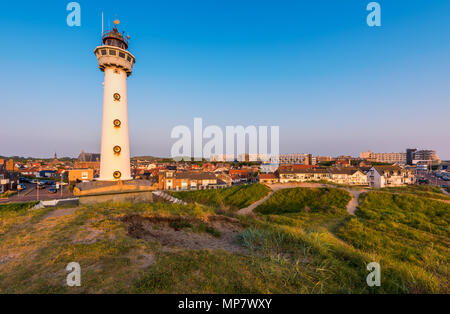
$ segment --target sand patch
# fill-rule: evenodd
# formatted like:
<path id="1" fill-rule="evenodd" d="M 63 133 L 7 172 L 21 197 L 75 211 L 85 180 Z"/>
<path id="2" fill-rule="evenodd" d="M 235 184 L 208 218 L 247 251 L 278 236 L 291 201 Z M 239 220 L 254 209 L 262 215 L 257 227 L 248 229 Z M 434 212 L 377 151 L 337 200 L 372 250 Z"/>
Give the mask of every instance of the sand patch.
<path id="1" fill-rule="evenodd" d="M 77 233 L 73 239 L 72 242 L 78 244 L 92 244 L 96 242 L 101 239 L 102 236 L 105 232 L 102 230 L 95 228 L 89 227 L 85 227 L 85 229 Z"/>
<path id="2" fill-rule="evenodd" d="M 52 211 L 44 216 L 42 219 L 43 220 L 49 218 L 54 218 L 58 217 L 67 216 L 72 214 L 79 208 L 66 208 L 62 209 L 59 209 Z"/>
<path id="3" fill-rule="evenodd" d="M 237 235 L 245 229 L 238 220 L 222 216 L 209 216 L 207 222 L 191 218 L 177 217 L 144 217 L 137 215 L 130 215 L 121 219 L 128 225 L 128 234 L 135 238 L 159 242 L 163 247 L 170 248 L 185 248 L 195 250 L 207 249 L 216 250 L 224 250 L 233 253 L 247 253 L 247 249 L 239 245 L 236 241 Z"/>

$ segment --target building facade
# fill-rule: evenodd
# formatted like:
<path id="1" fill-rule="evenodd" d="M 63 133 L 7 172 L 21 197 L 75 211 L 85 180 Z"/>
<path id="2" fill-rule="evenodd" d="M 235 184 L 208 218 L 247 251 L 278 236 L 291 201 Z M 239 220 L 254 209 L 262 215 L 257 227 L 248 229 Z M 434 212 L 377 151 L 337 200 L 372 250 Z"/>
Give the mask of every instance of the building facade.
<path id="1" fill-rule="evenodd" d="M 268 174 L 260 174 L 259 178 L 259 182 L 263 184 L 272 184 L 279 183 L 280 181 L 278 177 L 275 173 L 272 173 Z"/>
<path id="2" fill-rule="evenodd" d="M 278 170 L 279 173 L 280 183 L 298 182 L 315 181 L 329 181 L 331 176 L 328 170 L 326 169 L 309 168 L 303 169 L 305 168 L 298 169 L 286 168 L 282 168 Z"/>
<path id="3" fill-rule="evenodd" d="M 397 166 L 373 166 L 367 174 L 367 181 L 369 186 L 375 188 L 393 187 L 414 184 L 416 180 L 414 172 L 408 169 Z"/>
<path id="4" fill-rule="evenodd" d="M 330 180 L 334 183 L 348 185 L 359 185 L 363 186 L 367 185 L 367 175 L 362 172 L 361 170 L 357 169 L 346 169 L 334 168 L 329 170 L 330 174 Z"/>
<path id="5" fill-rule="evenodd" d="M 189 190 L 206 189 L 216 187 L 218 182 L 217 177 L 213 173 L 197 172 L 183 172 L 167 171 L 163 171 L 159 173 L 158 184 L 158 188 L 162 190 Z"/>
<path id="6" fill-rule="evenodd" d="M 5 192 L 7 191 L 14 190 L 16 189 L 18 184 L 19 184 L 19 177 L 17 173 L 12 173 L 7 171 L 6 168 L 5 164 L 1 164 L 3 165 L 0 165 L 0 194 Z"/>
<path id="7" fill-rule="evenodd" d="M 65 172 L 65 174 L 70 184 L 71 183 L 91 181 L 92 181 L 94 177 L 94 173 L 93 169 L 72 169 Z"/>
<path id="8" fill-rule="evenodd" d="M 368 152 L 364 152 L 360 153 L 360 158 L 369 161 L 373 162 L 399 164 L 406 164 L 407 160 L 407 154 L 405 153 L 376 153 L 369 151 Z"/>
<path id="9" fill-rule="evenodd" d="M 296 164 L 311 165 L 315 165 L 317 162 L 316 157 L 315 157 L 310 154 L 280 154 L 279 157 L 279 164 Z"/>
<path id="10" fill-rule="evenodd" d="M 81 169 L 92 169 L 95 171 L 99 171 L 100 169 L 100 163 L 101 155 L 98 153 L 86 153 L 83 149 L 82 151 L 78 157 L 74 164 L 74 168 Z"/>

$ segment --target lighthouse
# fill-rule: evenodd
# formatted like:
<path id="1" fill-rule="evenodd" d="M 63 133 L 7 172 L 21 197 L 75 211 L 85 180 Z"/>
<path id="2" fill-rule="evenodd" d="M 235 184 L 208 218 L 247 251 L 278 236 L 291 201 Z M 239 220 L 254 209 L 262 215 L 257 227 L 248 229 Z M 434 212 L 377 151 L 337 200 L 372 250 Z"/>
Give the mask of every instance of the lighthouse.
<path id="1" fill-rule="evenodd" d="M 114 21 L 115 27 L 110 31 L 102 32 L 102 45 L 95 48 L 94 52 L 98 61 L 99 68 L 104 74 L 104 84 L 102 126 L 100 170 L 100 181 L 118 181 L 131 180 L 130 163 L 129 130 L 128 115 L 127 88 L 127 78 L 132 74 L 132 70 L 135 63 L 135 58 L 128 50 L 128 46 L 129 36 L 125 37 L 125 34 L 118 31 L 117 27 L 120 21 Z"/>

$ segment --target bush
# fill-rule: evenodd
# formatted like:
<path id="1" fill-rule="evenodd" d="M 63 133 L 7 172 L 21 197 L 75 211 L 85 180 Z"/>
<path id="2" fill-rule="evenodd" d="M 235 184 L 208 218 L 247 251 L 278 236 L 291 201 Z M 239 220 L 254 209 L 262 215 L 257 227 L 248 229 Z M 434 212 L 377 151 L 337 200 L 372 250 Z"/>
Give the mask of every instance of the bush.
<path id="1" fill-rule="evenodd" d="M 16 192 L 18 191 L 8 191 L 0 194 L 0 199 L 3 198 L 8 198 L 18 193 Z"/>

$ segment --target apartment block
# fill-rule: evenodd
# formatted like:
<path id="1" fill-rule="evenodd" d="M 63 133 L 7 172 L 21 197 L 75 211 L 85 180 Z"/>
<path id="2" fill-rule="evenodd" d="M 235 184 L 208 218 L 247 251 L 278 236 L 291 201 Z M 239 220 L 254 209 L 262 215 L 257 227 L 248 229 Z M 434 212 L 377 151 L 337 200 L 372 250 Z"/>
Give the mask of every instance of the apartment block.
<path id="1" fill-rule="evenodd" d="M 407 153 L 376 153 L 369 151 L 368 152 L 364 152 L 360 153 L 360 158 L 363 159 L 373 162 L 388 163 L 390 163 L 395 164 L 393 163 L 402 164 L 406 164 L 407 160 Z"/>

